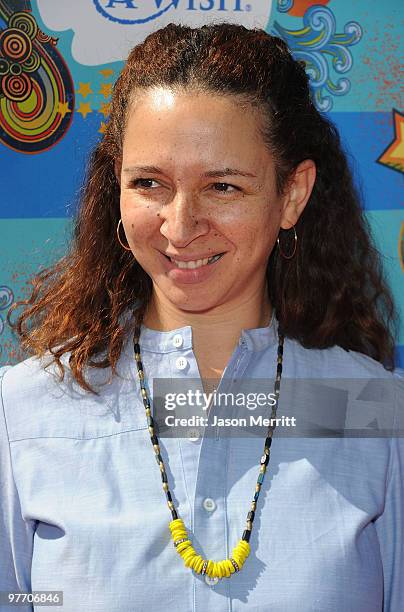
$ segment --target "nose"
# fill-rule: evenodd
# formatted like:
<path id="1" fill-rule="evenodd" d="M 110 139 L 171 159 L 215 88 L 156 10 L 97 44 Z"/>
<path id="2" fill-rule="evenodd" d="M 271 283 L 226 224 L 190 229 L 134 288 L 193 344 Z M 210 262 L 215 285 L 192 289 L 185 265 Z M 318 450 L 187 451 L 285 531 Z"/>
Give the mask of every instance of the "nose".
<path id="1" fill-rule="evenodd" d="M 160 210 L 160 218 L 163 222 L 160 228 L 160 232 L 174 247 L 182 247 L 186 246 L 196 238 L 203 235 L 207 234 L 209 230 L 209 223 L 203 214 L 196 199 L 189 195 L 177 193 L 175 197 Z"/>

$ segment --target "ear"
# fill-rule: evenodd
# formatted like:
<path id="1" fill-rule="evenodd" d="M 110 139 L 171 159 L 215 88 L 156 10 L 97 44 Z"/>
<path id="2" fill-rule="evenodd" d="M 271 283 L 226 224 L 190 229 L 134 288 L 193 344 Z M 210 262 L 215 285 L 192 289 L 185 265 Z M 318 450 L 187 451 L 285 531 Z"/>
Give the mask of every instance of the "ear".
<path id="1" fill-rule="evenodd" d="M 122 164 L 122 160 L 123 159 L 119 158 L 115 160 L 114 166 L 114 170 L 115 176 L 117 180 L 119 185 L 121 186 L 121 174 Z"/>
<path id="2" fill-rule="evenodd" d="M 306 205 L 310 197 L 315 182 L 316 174 L 316 167 L 314 161 L 310 160 L 304 160 L 295 169 L 289 181 L 285 196 L 281 220 L 280 227 L 284 229 L 289 229 L 296 224 Z"/>

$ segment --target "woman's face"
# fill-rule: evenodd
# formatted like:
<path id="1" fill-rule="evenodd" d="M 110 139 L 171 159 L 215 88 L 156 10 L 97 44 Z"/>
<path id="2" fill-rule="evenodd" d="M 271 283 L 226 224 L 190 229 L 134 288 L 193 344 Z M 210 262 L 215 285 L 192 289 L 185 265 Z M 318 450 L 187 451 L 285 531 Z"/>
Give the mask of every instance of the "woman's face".
<path id="1" fill-rule="evenodd" d="M 244 303 L 264 287 L 267 262 L 277 237 L 281 223 L 285 200 L 276 194 L 274 163 L 258 132 L 258 124 L 253 109 L 241 106 L 234 98 L 192 93 L 173 93 L 168 89 L 157 89 L 143 94 L 130 111 L 124 137 L 122 158 L 115 168 L 121 184 L 121 217 L 127 240 L 136 259 L 152 279 L 155 295 L 181 309 L 189 311 L 199 311 Z"/>

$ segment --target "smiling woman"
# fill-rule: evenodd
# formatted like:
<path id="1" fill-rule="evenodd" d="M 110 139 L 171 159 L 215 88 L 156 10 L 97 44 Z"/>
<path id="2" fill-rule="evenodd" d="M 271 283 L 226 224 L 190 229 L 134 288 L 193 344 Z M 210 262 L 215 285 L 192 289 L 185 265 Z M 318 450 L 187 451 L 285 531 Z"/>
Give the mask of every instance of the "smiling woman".
<path id="1" fill-rule="evenodd" d="M 90 162 L 71 245 L 67 255 L 34 277 L 32 295 L 11 308 L 7 319 L 32 357 L 15 366 L 1 367 L 0 488 L 6 501 L 0 512 L 0 591 L 62 590 L 64 611 L 207 610 L 337 611 L 396 612 L 404 599 L 403 478 L 404 444 L 397 434 L 403 412 L 404 382 L 394 368 L 394 328 L 396 313 L 336 129 L 313 105 L 308 78 L 302 65 L 294 60 L 284 42 L 259 30 L 225 23 L 193 28 L 171 24 L 155 32 L 133 49 L 114 88 L 109 125 Z M 391 419 L 385 436 L 348 436 L 329 435 L 277 437 L 285 418 L 299 424 L 308 396 L 282 394 L 283 380 L 307 378 L 332 380 L 321 399 L 323 423 L 335 423 L 334 400 L 342 378 L 352 381 L 340 394 L 346 425 L 365 406 L 370 382 L 382 378 L 390 392 L 383 396 L 383 413 Z M 176 382 L 176 391 L 237 393 L 239 382 L 252 383 L 253 391 L 274 391 L 270 425 L 261 437 L 249 435 L 248 418 L 232 418 L 233 406 L 208 405 L 216 427 L 167 435 L 158 426 L 168 414 L 158 410 L 162 385 Z M 245 423 L 245 436 L 226 434 L 224 424 Z M 185 413 L 194 424 L 199 414 L 190 402 Z M 14 323 L 12 311 L 25 307 Z M 370 412 L 365 423 L 375 422 Z"/>
<path id="2" fill-rule="evenodd" d="M 265 311 L 263 326 L 271 310 L 265 279 L 268 259 L 281 227 L 288 229 L 295 224 L 309 198 L 315 177 L 315 163 L 309 160 L 302 161 L 295 170 L 293 178 L 284 193 L 277 194 L 275 163 L 259 132 L 260 118 L 256 111 L 247 112 L 231 97 L 216 97 L 195 91 L 175 92 L 160 87 L 145 91 L 129 108 L 121 155 L 116 162 L 116 175 L 121 187 L 120 205 L 123 224 L 129 245 L 137 261 L 154 282 L 154 291 L 145 320 L 150 327 L 171 326 L 161 318 L 172 309 L 196 324 L 195 343 L 198 348 L 198 313 L 205 311 L 203 319 L 203 336 L 219 316 L 222 320 L 208 339 L 215 358 L 213 364 L 206 346 L 195 357 L 206 373 L 210 362 L 213 375 L 222 371 L 232 351 L 239 329 L 234 328 L 231 337 L 222 327 L 230 312 L 240 318 L 241 327 L 257 327 L 257 313 Z M 153 166 L 148 164 L 151 160 L 158 162 Z"/>

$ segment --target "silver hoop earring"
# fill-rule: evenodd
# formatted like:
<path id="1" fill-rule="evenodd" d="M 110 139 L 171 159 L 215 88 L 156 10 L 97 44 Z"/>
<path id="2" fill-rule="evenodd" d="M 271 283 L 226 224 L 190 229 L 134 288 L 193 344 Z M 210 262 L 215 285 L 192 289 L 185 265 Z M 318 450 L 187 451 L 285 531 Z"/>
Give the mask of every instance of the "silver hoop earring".
<path id="1" fill-rule="evenodd" d="M 120 226 L 122 223 L 122 219 L 120 219 L 118 223 L 116 233 L 117 233 L 117 237 L 118 241 L 123 248 L 128 251 L 131 251 L 131 248 L 126 246 L 121 240 L 119 234 L 119 230 Z"/>
<path id="2" fill-rule="evenodd" d="M 291 255 L 285 255 L 280 246 L 279 236 L 278 235 L 277 242 L 279 251 L 282 257 L 286 259 L 292 259 L 294 256 L 296 252 L 297 246 L 297 235 L 294 224 L 293 226 L 294 236 L 294 247 L 293 251 Z"/>

